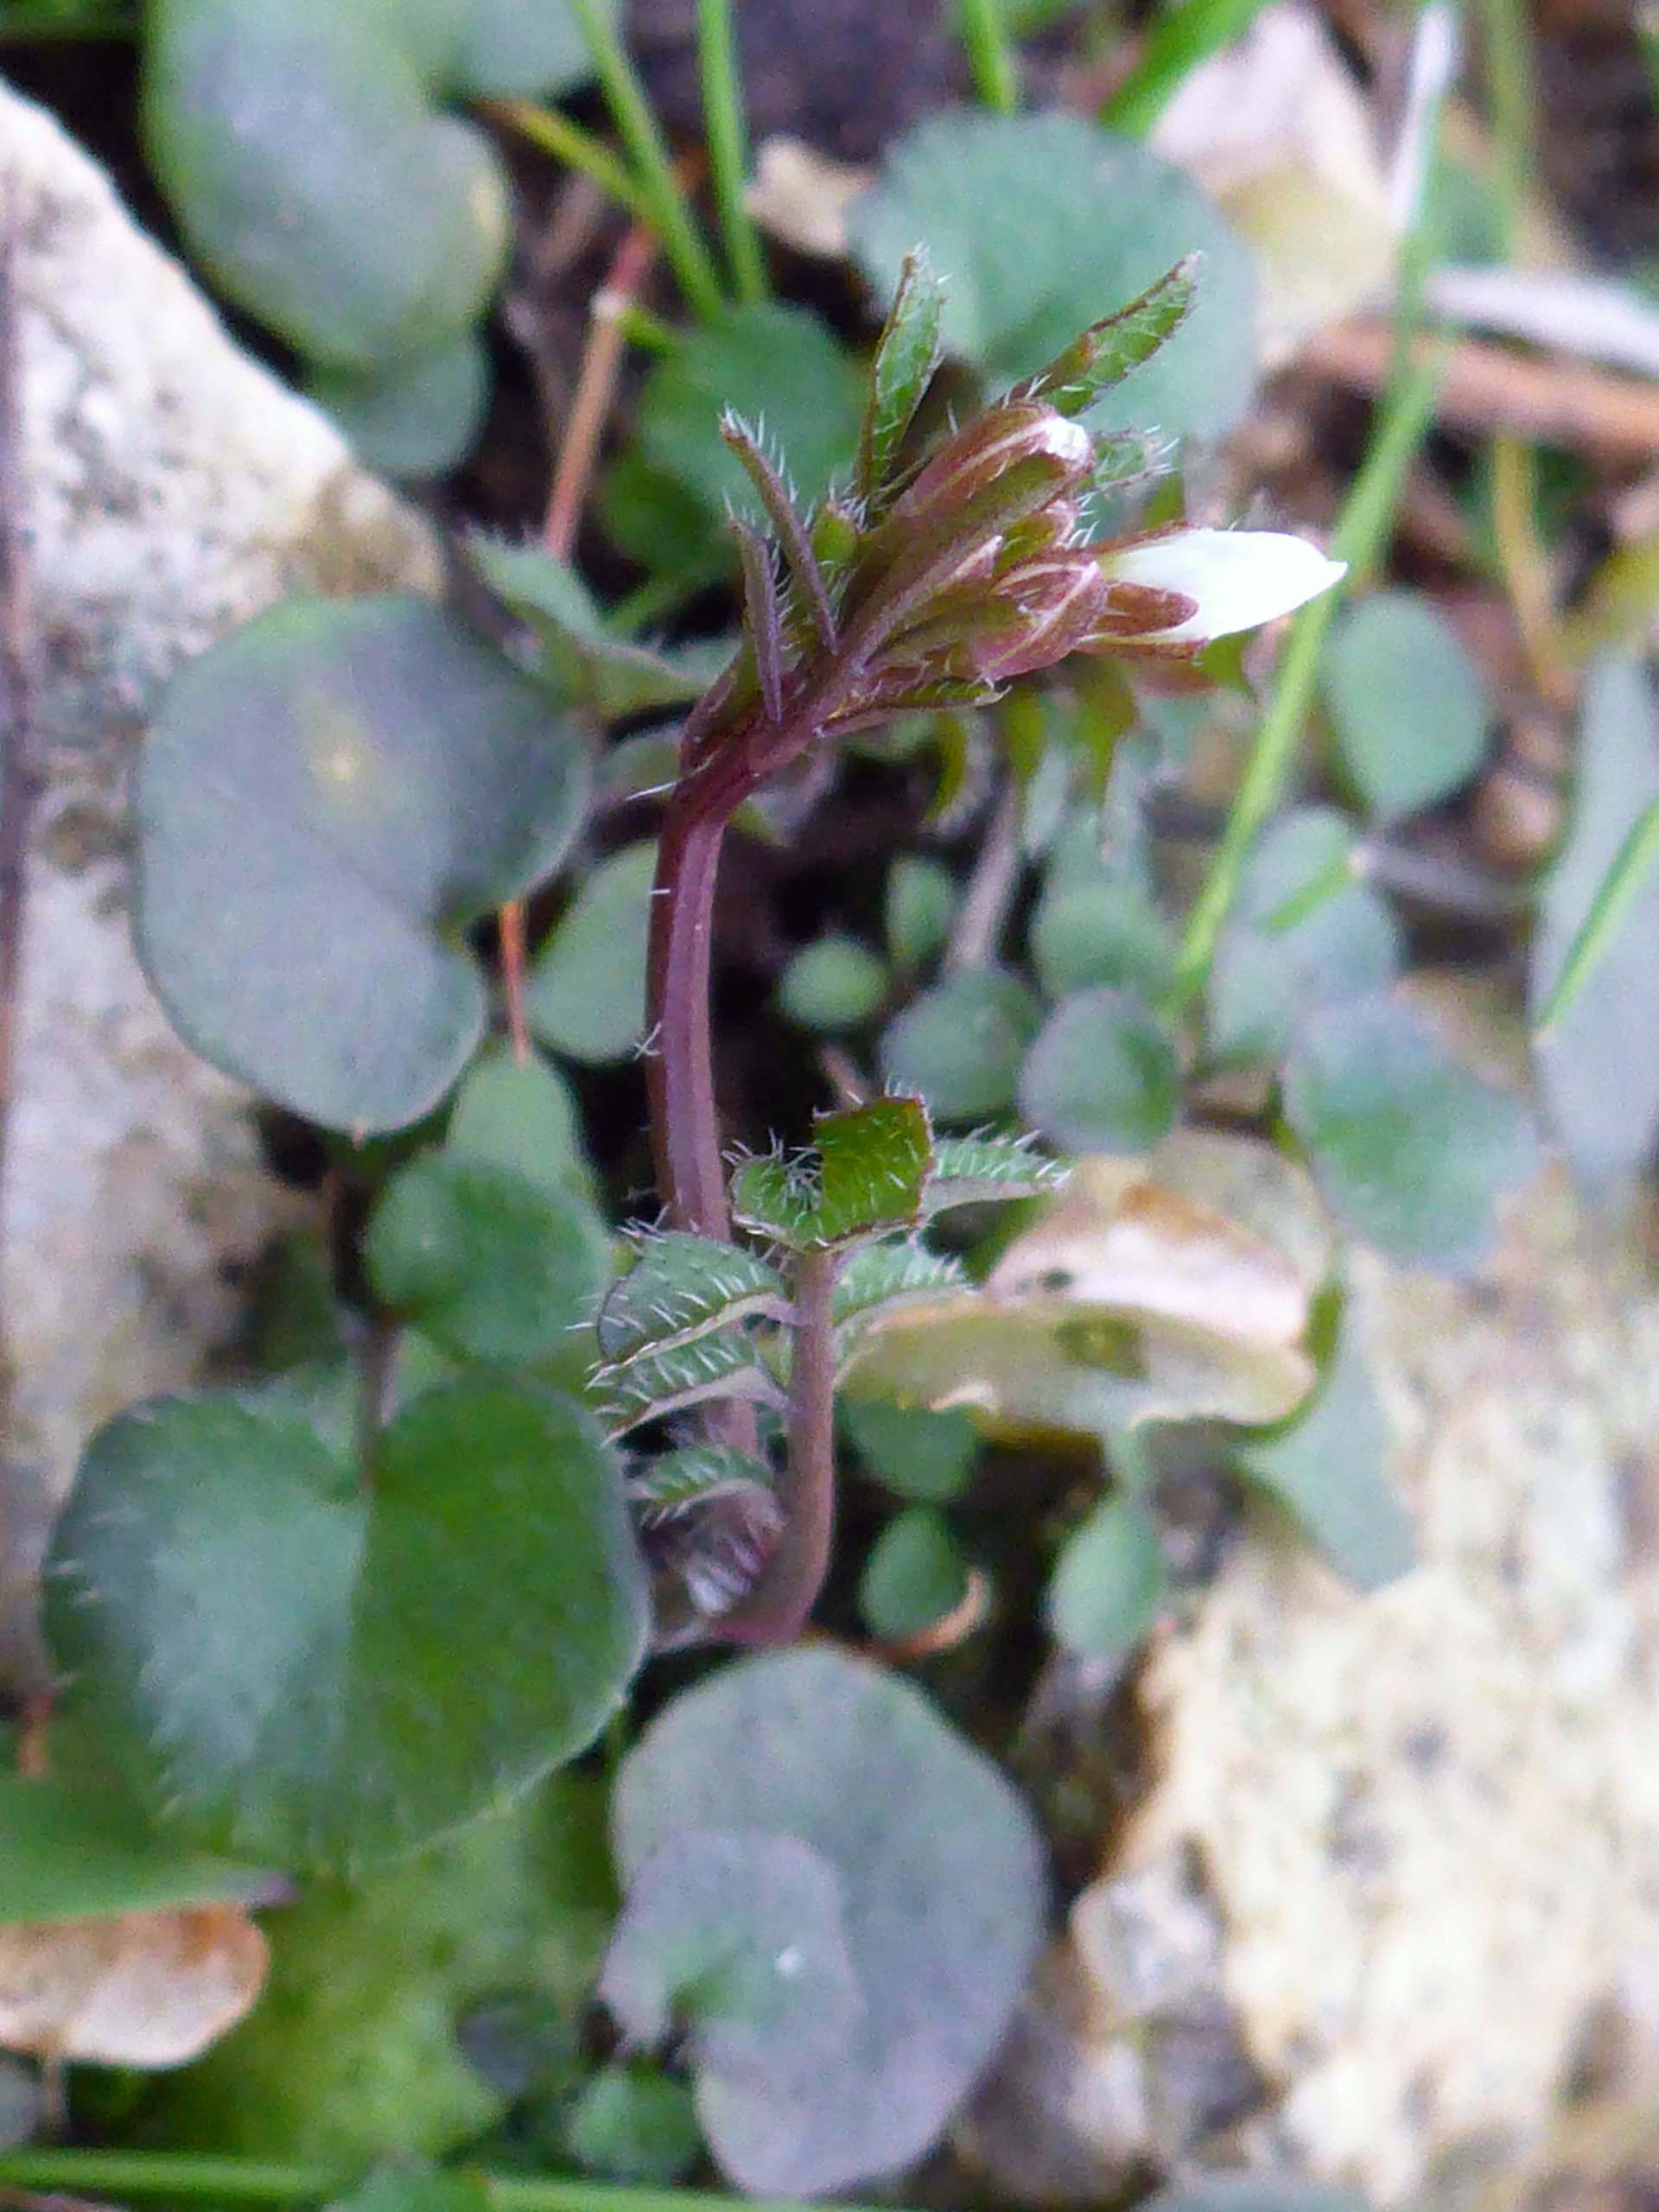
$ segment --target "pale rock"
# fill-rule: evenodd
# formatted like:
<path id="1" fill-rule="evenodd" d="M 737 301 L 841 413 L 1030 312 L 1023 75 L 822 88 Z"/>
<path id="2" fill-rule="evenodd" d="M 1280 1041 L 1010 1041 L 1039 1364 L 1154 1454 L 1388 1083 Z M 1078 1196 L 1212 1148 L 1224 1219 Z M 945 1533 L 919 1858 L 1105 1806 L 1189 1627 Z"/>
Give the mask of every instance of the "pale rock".
<path id="1" fill-rule="evenodd" d="M 1104 1874 L 1084 1893 L 963 2145 L 1030 2201 L 1099 2200 L 1138 2171 L 1249 2159 L 1400 2203 L 1451 2173 L 1523 2164 L 1546 2144 L 1579 2063 L 1622 2012 L 1625 2094 L 1640 2102 L 1659 2090 L 1659 1296 L 1635 1250 L 1585 1214 L 1553 1174 L 1529 1193 L 1481 1282 L 1459 1288 L 1356 1258 L 1353 1292 L 1396 1440 L 1393 1474 L 1412 1506 L 1422 1559 L 1414 1573 L 1363 1598 L 1262 1524 L 1232 1551 L 1217 1578 L 1157 1633 L 1139 1681 L 1153 1777 Z M 1226 2085 L 1256 2080 L 1230 2111 Z"/>
<path id="2" fill-rule="evenodd" d="M 439 552 L 428 525 L 359 467 L 325 418 L 238 348 L 183 270 L 135 225 L 105 175 L 48 113 L 0 83 L 0 181 L 19 232 L 22 486 L 43 682 L 38 739 L 46 779 L 29 862 L 11 1151 L 0 1267 L 12 1385 L 0 1581 L 27 1576 L 43 1509 L 62 1492 L 88 1428 L 137 1396 L 189 1383 L 235 1315 L 234 1277 L 293 1208 L 263 1163 L 245 1093 L 204 1065 L 175 1036 L 141 977 L 128 938 L 125 789 L 134 743 L 167 678 L 180 663 L 288 590 L 435 589 Z"/>

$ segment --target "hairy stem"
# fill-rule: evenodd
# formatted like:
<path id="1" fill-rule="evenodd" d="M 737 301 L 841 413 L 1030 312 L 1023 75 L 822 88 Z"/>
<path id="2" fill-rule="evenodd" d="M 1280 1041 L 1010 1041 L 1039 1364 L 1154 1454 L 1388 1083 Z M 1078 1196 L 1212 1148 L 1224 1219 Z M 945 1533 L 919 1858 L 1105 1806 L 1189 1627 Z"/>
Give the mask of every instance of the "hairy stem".
<path id="1" fill-rule="evenodd" d="M 723 1239 L 730 1233 L 714 1087 L 710 1007 L 714 900 L 725 817 L 701 812 L 685 800 L 683 785 L 667 808 L 659 842 L 649 931 L 647 1084 L 658 1189 L 673 1227 Z"/>
<path id="2" fill-rule="evenodd" d="M 841 1258 L 832 1251 L 804 1253 L 797 1262 L 791 1292 L 796 1313 L 787 1429 L 787 1465 L 779 1487 L 783 1524 L 776 1548 L 757 1586 L 722 1620 L 722 1631 L 734 1641 L 752 1645 L 791 1642 L 806 1624 L 828 1569 L 832 1541 L 835 1500 L 834 1406 L 836 1359 L 832 1300 Z"/>

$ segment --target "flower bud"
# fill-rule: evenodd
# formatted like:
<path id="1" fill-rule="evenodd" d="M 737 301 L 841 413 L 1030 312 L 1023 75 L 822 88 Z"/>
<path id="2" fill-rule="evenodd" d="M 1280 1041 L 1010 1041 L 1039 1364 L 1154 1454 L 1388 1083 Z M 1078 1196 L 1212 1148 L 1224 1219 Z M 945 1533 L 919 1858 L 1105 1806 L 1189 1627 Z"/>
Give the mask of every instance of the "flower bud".
<path id="1" fill-rule="evenodd" d="M 1103 575 L 1114 587 L 1115 614 L 1103 627 L 1099 649 L 1192 652 L 1212 639 L 1259 626 L 1300 607 L 1340 581 L 1346 564 L 1329 560 L 1308 542 L 1286 533 L 1179 528 L 1163 534 L 1102 545 L 1095 550 Z"/>
<path id="2" fill-rule="evenodd" d="M 1082 488 L 1094 467 L 1094 443 L 1086 430 L 1043 404 L 1035 401 L 996 405 L 957 432 L 893 504 L 890 520 L 913 526 L 938 514 L 962 509 L 1023 463 L 1040 464 L 1040 471 L 1029 471 L 1034 480 L 1050 483 L 1053 496 Z"/>

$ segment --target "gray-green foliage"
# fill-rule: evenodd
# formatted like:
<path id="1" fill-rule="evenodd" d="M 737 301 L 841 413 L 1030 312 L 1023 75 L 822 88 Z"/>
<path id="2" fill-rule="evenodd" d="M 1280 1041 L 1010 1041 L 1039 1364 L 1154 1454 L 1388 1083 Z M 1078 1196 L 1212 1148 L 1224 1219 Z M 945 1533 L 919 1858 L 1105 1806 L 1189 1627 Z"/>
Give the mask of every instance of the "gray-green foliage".
<path id="1" fill-rule="evenodd" d="M 942 326 L 945 347 L 999 387 L 1034 372 L 1072 345 L 1080 328 L 1144 289 L 1196 249 L 1204 255 L 1196 308 L 1166 346 L 1090 409 L 1090 428 L 1142 429 L 1154 423 L 1166 435 L 1219 436 L 1236 423 L 1249 398 L 1253 371 L 1251 276 L 1248 255 L 1200 193 L 1148 149 L 1079 118 L 1052 114 L 1012 117 L 957 113 L 931 117 L 888 150 L 877 185 L 849 211 L 854 254 L 882 294 L 892 292 L 906 254 L 920 240 L 936 268 L 949 273 Z"/>
<path id="2" fill-rule="evenodd" d="M 554 91 L 586 73 L 585 46 L 564 0 L 383 0 L 346 7 L 327 0 L 156 0 L 145 23 L 143 118 L 148 153 L 192 248 L 226 292 L 318 366 L 320 397 L 335 405 L 378 464 L 426 474 L 449 464 L 469 440 L 483 397 L 483 366 L 472 331 L 494 289 L 508 251 L 506 175 L 488 137 L 450 108 L 479 95 Z"/>
<path id="3" fill-rule="evenodd" d="M 1407 817 L 1450 795 L 1468 781 L 1480 764 L 1493 711 L 1482 672 L 1455 631 L 1426 596 L 1403 590 L 1381 592 L 1344 610 L 1327 644 L 1321 671 L 1322 688 L 1343 765 L 1373 819 L 1386 823 Z"/>
<path id="4" fill-rule="evenodd" d="M 583 1748 L 601 1726 L 639 1660 L 645 1630 L 644 1591 L 616 1465 L 588 1417 L 561 1394 L 482 1377 L 427 1392 L 376 1437 L 362 1476 L 296 1418 L 263 1418 L 227 1397 L 159 1400 L 117 1417 L 91 1443 L 53 1542 L 48 1619 L 54 1653 L 70 1681 L 67 1699 L 152 1819 L 204 1844 L 278 1865 L 344 1866 L 409 1849 L 502 1802 Z"/>
<path id="5" fill-rule="evenodd" d="M 487 1002 L 484 979 L 461 935 L 470 921 L 551 873 L 576 831 L 590 784 L 587 744 L 537 686 L 452 615 L 420 600 L 390 596 L 344 603 L 291 600 L 254 620 L 188 665 L 168 690 L 140 757 L 134 792 L 141 863 L 135 925 L 140 958 L 175 1026 L 206 1058 L 313 1121 L 357 1132 L 393 1128 L 420 1119 L 456 1080 L 482 1036 Z"/>
<path id="6" fill-rule="evenodd" d="M 868 1663 L 823 1647 L 745 1659 L 683 1695 L 650 1726 L 622 1766 L 613 1806 L 614 1838 L 630 1914 L 651 1914 L 651 1941 L 634 1932 L 623 1954 L 636 1974 L 655 1959 L 659 2004 L 674 1993 L 698 2055 L 697 2106 L 710 2145 L 730 2179 L 751 2191 L 790 2195 L 831 2192 L 897 2172 L 930 2146 L 986 2063 L 1011 2018 L 1039 1938 L 1044 1904 L 1040 1850 L 1028 1813 L 1006 1781 L 938 1719 L 915 1688 Z M 791 1914 L 791 1942 L 803 1942 L 802 1973 L 845 1996 L 779 2030 L 778 1950 L 764 1909 L 789 1864 L 790 1893 L 816 1902 Z M 725 1872 L 699 1896 L 674 1870 L 713 1853 Z"/>

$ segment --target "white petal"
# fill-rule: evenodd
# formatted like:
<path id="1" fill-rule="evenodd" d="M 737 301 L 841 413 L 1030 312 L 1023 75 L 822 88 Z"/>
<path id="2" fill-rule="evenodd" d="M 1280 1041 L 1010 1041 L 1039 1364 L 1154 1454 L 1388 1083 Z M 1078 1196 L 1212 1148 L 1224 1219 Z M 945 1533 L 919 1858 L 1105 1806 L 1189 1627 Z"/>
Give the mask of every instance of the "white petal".
<path id="1" fill-rule="evenodd" d="M 1190 529 L 1120 549 L 1102 556 L 1103 569 L 1112 580 L 1180 593 L 1198 601 L 1196 613 L 1185 621 L 1154 634 L 1160 643 L 1200 642 L 1253 628 L 1294 611 L 1329 588 L 1345 574 L 1345 563 L 1329 560 L 1308 542 L 1287 533 Z"/>

